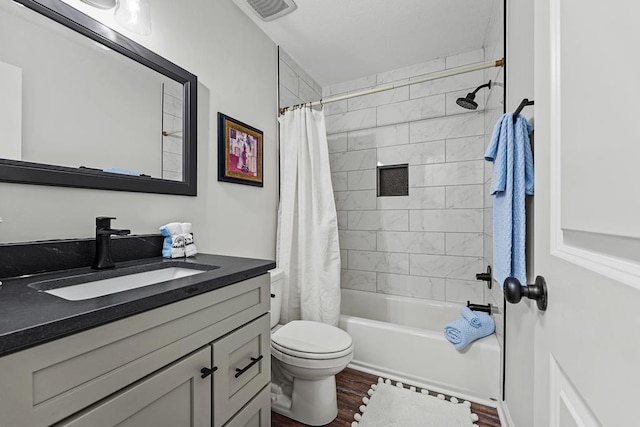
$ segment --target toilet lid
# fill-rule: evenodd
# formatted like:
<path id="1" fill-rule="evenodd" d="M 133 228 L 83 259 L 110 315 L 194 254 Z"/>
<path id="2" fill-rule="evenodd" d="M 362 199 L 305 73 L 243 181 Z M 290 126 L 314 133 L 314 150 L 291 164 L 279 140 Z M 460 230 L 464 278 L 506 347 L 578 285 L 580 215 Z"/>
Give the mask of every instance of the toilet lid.
<path id="1" fill-rule="evenodd" d="M 285 353 L 297 356 L 312 358 L 330 358 L 339 357 L 350 352 L 352 344 L 352 339 L 350 335 L 344 331 L 336 327 L 319 322 L 305 321 L 300 320 L 290 322 L 283 326 L 273 333 L 271 338 L 272 346 Z"/>

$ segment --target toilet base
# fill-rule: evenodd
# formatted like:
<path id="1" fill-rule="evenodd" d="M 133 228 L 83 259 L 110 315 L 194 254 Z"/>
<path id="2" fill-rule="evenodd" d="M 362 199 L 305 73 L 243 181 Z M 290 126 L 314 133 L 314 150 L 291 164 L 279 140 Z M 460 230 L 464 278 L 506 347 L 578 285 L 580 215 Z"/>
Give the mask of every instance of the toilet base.
<path id="1" fill-rule="evenodd" d="M 298 378 L 294 378 L 294 380 L 291 397 L 277 394 L 272 392 L 272 400 L 271 409 L 275 412 L 293 420 L 312 426 L 319 426 L 328 424 L 336 418 L 338 413 L 335 376 L 331 376 L 324 379 L 306 380 Z"/>

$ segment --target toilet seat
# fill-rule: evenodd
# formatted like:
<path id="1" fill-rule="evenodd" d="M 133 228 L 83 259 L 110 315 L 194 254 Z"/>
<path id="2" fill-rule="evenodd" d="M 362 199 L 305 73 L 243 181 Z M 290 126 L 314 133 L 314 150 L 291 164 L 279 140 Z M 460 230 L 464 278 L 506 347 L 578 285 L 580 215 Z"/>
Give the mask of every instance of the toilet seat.
<path id="1" fill-rule="evenodd" d="M 336 327 L 318 322 L 306 321 L 299 320 L 290 322 L 280 328 L 273 333 L 271 339 L 271 344 L 272 348 L 280 352 L 289 356 L 317 360 L 321 360 L 336 359 L 351 354 L 353 350 L 353 344 L 351 336 L 344 331 Z"/>
<path id="2" fill-rule="evenodd" d="M 280 346 L 277 344 L 272 342 L 271 345 L 272 350 L 275 350 L 279 352 L 284 355 L 289 356 L 296 358 L 300 358 L 314 360 L 325 360 L 336 359 L 351 354 L 353 350 L 352 346 L 340 352 L 328 353 L 314 353 L 302 352 Z"/>

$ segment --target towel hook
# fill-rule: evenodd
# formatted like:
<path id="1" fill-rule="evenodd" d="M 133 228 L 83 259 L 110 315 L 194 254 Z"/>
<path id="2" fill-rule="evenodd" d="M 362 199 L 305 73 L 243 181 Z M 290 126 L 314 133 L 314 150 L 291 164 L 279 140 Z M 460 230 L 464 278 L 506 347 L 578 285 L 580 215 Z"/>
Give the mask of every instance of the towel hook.
<path id="1" fill-rule="evenodd" d="M 513 122 L 515 125 L 518 116 L 524 108 L 526 106 L 534 105 L 534 101 L 532 99 L 531 102 L 528 98 L 524 98 L 521 102 L 520 104 L 513 114 Z"/>
<path id="2" fill-rule="evenodd" d="M 511 277 L 506 278 L 503 285 L 504 296 L 507 301 L 514 304 L 520 302 L 523 296 L 531 299 L 536 300 L 538 309 L 542 311 L 546 311 L 548 298 L 546 282 L 543 276 L 536 276 L 535 284 L 531 285 L 523 286 L 517 278 Z"/>

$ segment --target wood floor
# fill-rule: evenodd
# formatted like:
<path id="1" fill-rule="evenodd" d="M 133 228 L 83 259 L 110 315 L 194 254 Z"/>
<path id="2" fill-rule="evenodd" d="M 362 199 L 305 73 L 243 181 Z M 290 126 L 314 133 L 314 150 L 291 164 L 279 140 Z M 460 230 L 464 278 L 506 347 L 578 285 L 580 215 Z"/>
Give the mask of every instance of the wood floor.
<path id="1" fill-rule="evenodd" d="M 376 383 L 378 377 L 348 368 L 336 376 L 338 407 L 338 417 L 331 423 L 327 426 L 334 427 L 349 427 L 354 420 L 353 415 L 359 411 L 359 406 L 362 405 L 362 397 L 365 396 L 371 385 Z M 472 403 L 471 410 L 478 415 L 479 419 L 476 423 L 479 427 L 501 427 L 496 409 L 481 405 Z M 304 427 L 305 425 L 294 421 L 273 412 L 272 413 L 272 427 Z"/>

